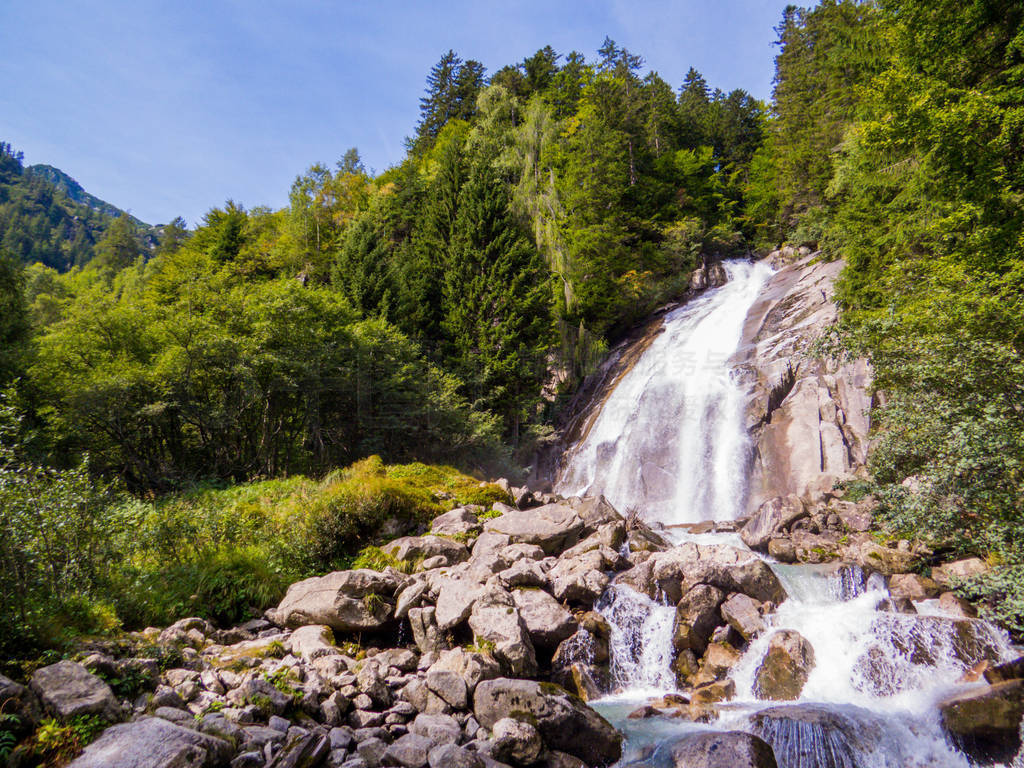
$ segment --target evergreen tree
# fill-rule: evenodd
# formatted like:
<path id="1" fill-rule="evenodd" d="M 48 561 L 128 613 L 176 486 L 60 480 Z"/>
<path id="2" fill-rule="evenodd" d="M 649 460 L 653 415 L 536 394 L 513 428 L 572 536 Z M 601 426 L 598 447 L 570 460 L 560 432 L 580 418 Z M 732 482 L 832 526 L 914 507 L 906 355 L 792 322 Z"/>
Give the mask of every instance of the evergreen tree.
<path id="1" fill-rule="evenodd" d="M 520 425 L 531 403 L 536 402 L 544 371 L 544 356 L 550 332 L 549 289 L 545 286 L 540 256 L 519 229 L 509 207 L 509 192 L 485 157 L 476 161 L 460 196 L 458 215 L 444 275 L 442 324 L 454 363 L 467 381 L 472 399 L 483 407 L 502 415 L 513 441 L 517 441 Z"/>
<path id="2" fill-rule="evenodd" d="M 129 216 L 126 214 L 116 218 L 97 245 L 94 263 L 99 267 L 119 271 L 135 263 L 142 251 L 137 238 L 137 228 Z"/>
<path id="3" fill-rule="evenodd" d="M 419 151 L 424 151 L 449 121 L 454 119 L 469 120 L 475 112 L 476 97 L 485 85 L 485 69 L 481 63 L 473 60 L 463 61 L 453 50 L 449 50 L 431 70 L 427 78 L 426 94 L 420 101 L 420 121 L 418 125 L 415 146 Z"/>

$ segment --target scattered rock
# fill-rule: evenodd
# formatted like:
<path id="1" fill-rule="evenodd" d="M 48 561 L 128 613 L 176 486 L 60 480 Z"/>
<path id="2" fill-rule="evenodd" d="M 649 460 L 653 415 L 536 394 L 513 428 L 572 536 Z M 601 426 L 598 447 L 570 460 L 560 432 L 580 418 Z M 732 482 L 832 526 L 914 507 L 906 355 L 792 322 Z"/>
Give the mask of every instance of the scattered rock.
<path id="1" fill-rule="evenodd" d="M 534 726 L 524 720 L 506 717 L 497 721 L 492 728 L 493 749 L 491 754 L 495 759 L 517 765 L 524 766 L 531 765 L 536 762 L 543 748 L 543 744 L 540 734 Z"/>
<path id="2" fill-rule="evenodd" d="M 510 594 L 502 589 L 495 587 L 487 590 L 479 596 L 473 606 L 469 621 L 475 637 L 494 645 L 494 654 L 509 674 L 525 677 L 537 674 L 537 663 L 534 648 L 527 630 Z"/>
<path id="3" fill-rule="evenodd" d="M 556 554 L 563 551 L 577 542 L 584 530 L 584 522 L 570 506 L 562 504 L 549 504 L 530 510 L 519 510 L 511 509 L 499 517 L 486 521 L 485 531 L 507 535 L 512 541 L 539 545 L 548 554 Z"/>
<path id="4" fill-rule="evenodd" d="M 762 604 L 746 595 L 737 593 L 732 595 L 722 604 L 720 609 L 723 617 L 728 623 L 732 627 L 747 641 L 764 631 L 765 625 L 761 616 Z"/>
<path id="5" fill-rule="evenodd" d="M 553 648 L 576 632 L 577 625 L 571 613 L 561 605 L 548 593 L 540 589 L 514 589 L 511 593 L 515 605 L 532 641 L 536 646 Z"/>
<path id="6" fill-rule="evenodd" d="M 929 578 L 915 574 L 895 574 L 889 578 L 888 589 L 893 598 L 906 598 L 912 600 L 923 600 L 938 597 L 942 590 L 938 583 Z"/>
<path id="7" fill-rule="evenodd" d="M 775 497 L 763 503 L 749 520 L 740 530 L 740 537 L 751 549 L 766 551 L 770 541 L 774 536 L 787 530 L 792 523 L 808 515 L 806 509 L 798 496 L 792 494 L 784 497 Z"/>
<path id="8" fill-rule="evenodd" d="M 501 719 L 517 712 L 523 713 L 521 719 L 537 720 L 535 725 L 547 747 L 574 755 L 588 764 L 611 764 L 621 757 L 621 735 L 601 716 L 558 686 L 531 681 L 500 678 L 478 684 L 474 697 L 474 715 L 485 728 L 491 728 Z"/>

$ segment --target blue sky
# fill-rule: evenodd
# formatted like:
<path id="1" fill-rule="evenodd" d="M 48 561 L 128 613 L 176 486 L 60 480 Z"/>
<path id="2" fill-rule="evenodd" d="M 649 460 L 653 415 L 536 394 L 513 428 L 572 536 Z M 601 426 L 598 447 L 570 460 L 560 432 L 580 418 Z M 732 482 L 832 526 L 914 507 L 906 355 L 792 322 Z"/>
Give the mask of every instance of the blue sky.
<path id="1" fill-rule="evenodd" d="M 404 137 L 412 133 L 428 69 L 449 49 L 484 63 L 490 74 L 550 43 L 560 54 L 576 49 L 592 58 L 606 34 L 644 59 L 676 88 L 691 65 L 700 70 L 714 88 L 744 88 L 762 99 L 770 96 L 776 24 L 786 3 L 781 0 L 517 0 L 491 1 L 391 0 L 185 0 L 161 2 L 150 0 L 0 0 L 0 137 L 25 152 L 26 163 L 51 163 L 75 177 L 87 190 L 151 223 L 162 223 L 180 214 L 194 225 L 206 210 L 231 198 L 247 205 L 284 206 L 292 180 L 314 161 L 333 163 L 351 146 L 358 147 L 367 165 L 379 171 L 402 159 Z"/>

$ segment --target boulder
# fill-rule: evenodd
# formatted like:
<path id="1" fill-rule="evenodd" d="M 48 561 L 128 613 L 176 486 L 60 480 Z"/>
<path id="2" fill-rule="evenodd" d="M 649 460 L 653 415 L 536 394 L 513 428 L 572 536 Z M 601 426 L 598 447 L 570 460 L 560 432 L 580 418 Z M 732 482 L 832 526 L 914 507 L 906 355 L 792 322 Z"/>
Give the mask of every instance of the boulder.
<path id="1" fill-rule="evenodd" d="M 605 524 L 623 522 L 623 516 L 607 501 L 603 495 L 593 497 L 573 497 L 568 503 L 583 522 L 587 530 L 596 530 Z"/>
<path id="2" fill-rule="evenodd" d="M 951 733 L 959 737 L 968 737 L 990 741 L 1006 741 L 1015 740 L 1019 746 L 1019 731 L 1024 714 L 1024 680 L 1016 679 L 958 693 L 940 702 L 939 707 L 945 728 Z"/>
<path id="3" fill-rule="evenodd" d="M 291 653 L 301 658 L 307 662 L 311 662 L 324 656 L 337 655 L 341 652 L 334 645 L 333 633 L 329 626 L 319 625 L 306 625 L 296 629 L 289 638 L 287 647 Z"/>
<path id="4" fill-rule="evenodd" d="M 761 615 L 762 605 L 757 601 L 744 594 L 734 593 L 721 606 L 720 610 L 723 617 L 728 623 L 735 630 L 747 641 L 764 631 L 765 625 Z"/>
<path id="5" fill-rule="evenodd" d="M 558 686 L 525 680 L 500 678 L 480 683 L 474 695 L 474 715 L 483 727 L 492 728 L 502 718 L 521 713 L 517 718 L 526 720 L 534 725 L 548 748 L 573 755 L 589 765 L 601 765 L 615 763 L 621 756 L 622 736 L 599 714 Z"/>
<path id="6" fill-rule="evenodd" d="M 652 555 L 646 561 L 619 575 L 615 581 L 625 583 L 654 599 L 664 598 L 676 604 L 688 590 L 698 584 L 707 584 L 727 592 L 737 592 L 748 595 L 762 602 L 769 601 L 780 603 L 785 599 L 786 593 L 778 579 L 765 562 L 749 552 L 728 546 L 687 543 Z"/>
<path id="7" fill-rule="evenodd" d="M 435 518 L 431 525 L 431 532 L 436 535 L 457 536 L 470 536 L 478 534 L 481 530 L 477 515 L 470 510 L 463 508 L 456 508 Z"/>
<path id="8" fill-rule="evenodd" d="M 691 650 L 698 654 L 702 654 L 706 648 L 712 633 L 721 622 L 720 607 L 725 598 L 725 593 L 721 590 L 706 584 L 698 584 L 687 591 L 677 605 L 673 637 L 674 648 L 678 651 Z"/>
<path id="9" fill-rule="evenodd" d="M 761 551 L 767 551 L 769 541 L 778 534 L 787 530 L 792 523 L 809 515 L 799 497 L 793 494 L 783 497 L 775 497 L 763 503 L 740 530 L 740 537 L 750 548 Z"/>
<path id="10" fill-rule="evenodd" d="M 772 746 L 779 765 L 812 765 L 816 768 L 846 768 L 863 765 L 864 756 L 874 752 L 887 730 L 886 717 L 858 707 L 847 705 L 837 709 L 834 705 L 799 704 L 770 707 L 759 711 L 751 716 L 752 732 Z M 901 766 L 919 765 L 919 745 L 912 741 L 904 745 L 890 742 L 887 750 L 904 748 L 906 753 L 886 754 L 886 765 Z"/>
<path id="11" fill-rule="evenodd" d="M 766 653 L 755 673 L 754 692 L 758 699 L 781 700 L 797 700 L 815 664 L 814 650 L 810 643 L 797 632 L 790 630 L 779 630 L 771 636 Z"/>
<path id="12" fill-rule="evenodd" d="M 192 729 L 179 726 L 160 718 L 144 718 L 133 722 L 120 724 L 106 729 L 68 768 L 173 768 L 196 767 L 211 768 L 225 764 L 234 752 L 233 747 L 227 742 Z"/>
<path id="13" fill-rule="evenodd" d="M 368 569 L 332 572 L 321 577 L 314 577 L 292 584 L 278 607 L 267 612 L 268 617 L 278 625 L 293 628 L 313 624 L 326 625 L 335 631 L 353 632 L 379 629 L 392 619 L 394 608 L 393 596 L 407 579 L 393 571 L 379 572 Z"/>
<path id="14" fill-rule="evenodd" d="M 413 733 L 406 733 L 388 746 L 383 755 L 384 762 L 388 765 L 401 766 L 405 768 L 424 768 L 428 763 L 428 755 L 435 745 L 429 738 Z"/>
<path id="15" fill-rule="evenodd" d="M 23 724 L 28 725 L 37 723 L 42 715 L 37 697 L 24 686 L 0 674 L 0 713 L 13 714 L 19 717 Z"/>
<path id="16" fill-rule="evenodd" d="M 499 517 L 489 520 L 485 524 L 485 531 L 507 535 L 512 541 L 539 545 L 548 554 L 557 554 L 578 542 L 585 527 L 583 521 L 570 506 L 562 504 L 549 504 L 530 510 L 509 510 Z"/>
<path id="17" fill-rule="evenodd" d="M 463 731 L 455 718 L 445 714 L 432 714 L 420 713 L 409 726 L 409 732 L 428 738 L 436 744 L 457 744 Z"/>
<path id="18" fill-rule="evenodd" d="M 611 580 L 605 572 L 609 564 L 604 552 L 597 550 L 592 550 L 577 557 L 559 559 L 547 574 L 547 578 L 551 585 L 553 595 L 559 600 L 587 604 L 593 604 L 604 592 Z"/>
<path id="19" fill-rule="evenodd" d="M 940 585 L 948 587 L 959 581 L 963 581 L 976 576 L 982 575 L 990 570 L 990 566 L 982 559 L 974 557 L 956 561 L 931 568 L 931 578 Z"/>
<path id="20" fill-rule="evenodd" d="M 431 768 L 485 768 L 485 764 L 481 757 L 465 748 L 450 744 L 443 744 L 432 749 L 428 756 L 428 763 Z"/>
<path id="21" fill-rule="evenodd" d="M 923 600 L 938 597 L 942 590 L 938 583 L 931 579 L 917 574 L 895 574 L 889 578 L 888 588 L 892 598 L 906 598 L 912 600 Z"/>
<path id="22" fill-rule="evenodd" d="M 477 639 L 493 644 L 495 657 L 509 674 L 527 677 L 537 674 L 537 662 L 534 648 L 528 632 L 511 596 L 508 592 L 498 587 L 492 587 L 483 592 L 474 603 L 469 620 L 469 625 Z"/>
<path id="23" fill-rule="evenodd" d="M 438 652 L 446 647 L 446 641 L 437 624 L 435 615 L 436 609 L 432 606 L 421 608 L 413 608 L 409 610 L 408 617 L 413 635 L 413 639 L 421 653 Z"/>
<path id="24" fill-rule="evenodd" d="M 468 703 L 468 691 L 466 681 L 456 672 L 443 669 L 437 669 L 435 664 L 427 673 L 425 681 L 428 688 L 452 707 L 457 710 L 464 710 Z"/>
<path id="25" fill-rule="evenodd" d="M 546 592 L 540 589 L 515 589 L 510 592 L 532 642 L 536 646 L 553 648 L 576 632 L 577 624 L 571 613 Z"/>
<path id="26" fill-rule="evenodd" d="M 120 706 L 113 692 L 105 682 L 91 673 L 81 664 L 66 660 L 36 670 L 30 680 L 30 688 L 38 697 L 44 708 L 58 719 L 65 722 L 79 715 L 97 715 L 112 722 L 121 718 Z"/>
<path id="27" fill-rule="evenodd" d="M 514 561 L 510 567 L 500 572 L 498 577 L 503 586 L 510 589 L 516 587 L 531 587 L 542 588 L 547 587 L 548 582 L 544 567 L 540 562 L 527 558 L 522 558 Z"/>
<path id="28" fill-rule="evenodd" d="M 674 743 L 669 750 L 675 768 L 778 768 L 773 750 L 764 740 L 751 734 L 737 731 L 728 732 L 703 732 L 686 736 Z"/>
<path id="29" fill-rule="evenodd" d="M 382 546 L 382 550 L 398 559 L 412 563 L 421 562 L 434 557 L 440 557 L 444 559 L 446 565 L 453 565 L 467 560 L 471 554 L 465 545 L 450 538 L 434 535 L 426 535 L 415 537 L 402 537 Z"/>
<path id="30" fill-rule="evenodd" d="M 527 721 L 510 717 L 506 717 L 497 721 L 492 728 L 492 738 L 493 744 L 492 755 L 495 759 L 515 765 L 528 766 L 536 762 L 544 746 L 541 736 L 537 729 Z"/>
<path id="31" fill-rule="evenodd" d="M 455 648 L 441 652 L 437 661 L 431 666 L 429 671 L 447 671 L 458 675 L 464 682 L 468 690 L 468 695 L 472 694 L 478 684 L 484 680 L 498 678 L 501 674 L 501 667 L 491 655 L 468 651 L 462 648 Z"/>
<path id="32" fill-rule="evenodd" d="M 985 680 L 991 684 L 1024 678 L 1024 656 L 1019 657 L 1006 663 L 997 664 L 986 669 L 984 673 Z"/>
<path id="33" fill-rule="evenodd" d="M 330 750 L 330 742 L 327 736 L 321 733 L 295 733 L 269 763 L 266 763 L 266 768 L 309 768 L 320 765 Z"/>
<path id="34" fill-rule="evenodd" d="M 437 594 L 435 617 L 439 631 L 445 632 L 466 621 L 469 617 L 476 599 L 484 592 L 483 584 L 467 579 L 449 578 L 442 581 Z"/>

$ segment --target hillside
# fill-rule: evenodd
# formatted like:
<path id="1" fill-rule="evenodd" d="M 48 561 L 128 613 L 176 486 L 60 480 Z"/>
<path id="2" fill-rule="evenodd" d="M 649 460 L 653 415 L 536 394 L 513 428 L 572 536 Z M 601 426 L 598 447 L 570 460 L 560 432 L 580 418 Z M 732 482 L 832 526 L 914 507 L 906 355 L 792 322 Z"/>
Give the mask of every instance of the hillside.
<path id="1" fill-rule="evenodd" d="M 48 165 L 23 166 L 22 154 L 6 143 L 0 143 L 0 247 L 25 264 L 38 262 L 62 272 L 89 262 L 95 254 L 94 248 L 113 221 L 126 213 L 117 207 L 90 194 L 73 178 L 59 169 Z M 152 250 L 158 243 L 158 229 L 131 216 L 141 248 Z"/>

